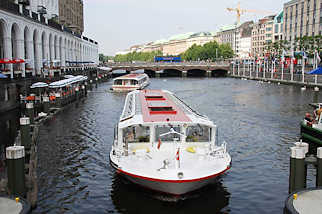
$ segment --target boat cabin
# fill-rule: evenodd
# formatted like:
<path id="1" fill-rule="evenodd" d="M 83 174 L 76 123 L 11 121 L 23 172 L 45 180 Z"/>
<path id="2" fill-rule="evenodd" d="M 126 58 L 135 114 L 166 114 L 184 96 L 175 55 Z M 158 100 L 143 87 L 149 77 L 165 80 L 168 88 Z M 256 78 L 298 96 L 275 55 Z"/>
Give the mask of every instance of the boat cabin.
<path id="1" fill-rule="evenodd" d="M 113 80 L 113 84 L 112 89 L 115 91 L 129 91 L 138 89 L 142 89 L 147 86 L 149 82 L 149 78 L 148 75 L 143 73 L 144 74 L 129 74 L 119 77 L 118 77 Z"/>
<path id="2" fill-rule="evenodd" d="M 215 145 L 216 127 L 207 117 L 199 114 L 170 92 L 163 90 L 142 90 L 138 91 L 134 91 L 128 94 L 126 99 L 124 108 L 118 124 L 115 130 L 115 146 L 122 150 L 124 149 L 132 152 L 139 148 L 149 148 L 156 147 L 162 143 L 162 149 L 165 149 L 179 143 L 187 147 L 194 146 L 206 147 L 210 144 Z"/>

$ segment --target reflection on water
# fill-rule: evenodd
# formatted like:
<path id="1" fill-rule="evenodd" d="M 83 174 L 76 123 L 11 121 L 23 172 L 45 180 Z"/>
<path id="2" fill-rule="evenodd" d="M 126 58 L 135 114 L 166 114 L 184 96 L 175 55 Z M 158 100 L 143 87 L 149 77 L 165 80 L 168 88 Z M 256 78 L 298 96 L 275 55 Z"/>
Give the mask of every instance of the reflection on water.
<path id="1" fill-rule="evenodd" d="M 175 196 L 167 195 L 153 191 L 150 191 L 142 188 L 129 182 L 124 178 L 118 175 L 114 175 L 112 181 L 113 182 L 112 186 L 111 195 L 110 195 L 115 207 L 119 213 L 148 213 L 152 211 L 156 214 L 163 213 L 227 213 L 227 206 L 229 203 L 229 199 L 230 195 L 220 180 L 218 182 L 211 184 L 204 188 L 194 192 L 181 196 Z"/>
<path id="2" fill-rule="evenodd" d="M 311 90 L 301 91 L 300 87 L 243 81 L 237 79 L 223 78 L 152 78 L 149 88 L 170 90 L 198 111 L 206 115 L 219 126 L 219 142 L 226 141 L 233 160 L 232 168 L 216 183 L 181 199 L 171 198 L 144 190 L 136 186 L 125 182 L 116 175 L 109 163 L 108 155 L 113 141 L 114 127 L 122 111 L 126 94 L 107 93 L 111 85 L 111 81 L 103 84 L 89 92 L 88 97 L 78 105 L 71 105 L 41 127 L 38 145 L 38 173 L 39 185 L 38 206 L 32 213 L 175 213 L 245 213 L 249 214 L 266 213 L 282 213 L 284 200 L 288 194 L 288 180 L 289 148 L 300 137 L 300 128 L 299 123 L 305 113 L 312 110 L 308 103 L 321 98 L 321 92 L 315 92 Z M 10 142 L 16 132 L 14 127 L 16 123 L 1 122 L 1 129 L 6 130 L 0 139 L 3 147 L 3 140 Z M 308 169 L 308 186 L 314 186 L 315 177 L 314 170 Z"/>

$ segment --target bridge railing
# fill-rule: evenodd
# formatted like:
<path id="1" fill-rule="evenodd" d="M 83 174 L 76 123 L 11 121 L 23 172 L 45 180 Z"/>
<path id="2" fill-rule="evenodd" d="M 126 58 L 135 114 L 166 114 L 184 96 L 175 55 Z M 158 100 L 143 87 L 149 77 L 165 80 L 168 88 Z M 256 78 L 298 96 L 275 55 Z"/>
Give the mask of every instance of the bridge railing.
<path id="1" fill-rule="evenodd" d="M 230 66 L 230 62 L 232 61 L 225 60 L 222 60 L 214 62 L 199 61 L 179 62 L 121 62 L 107 63 L 107 66 L 114 67 L 130 66 L 133 67 L 141 67 L 148 66 L 146 67 L 152 66 L 150 67 L 157 66 Z"/>
<path id="2" fill-rule="evenodd" d="M 289 66 L 282 69 L 282 65 L 277 65 L 272 67 L 271 65 L 264 68 L 264 66 L 255 65 L 251 64 L 252 65 L 235 65 L 231 66 L 230 70 L 230 74 L 234 76 L 245 78 L 252 78 L 259 79 L 284 81 L 308 85 L 322 85 L 322 75 L 317 75 L 307 74 L 307 72 L 313 70 L 312 66 L 306 66 L 302 74 L 302 69 L 297 66 L 294 67 L 292 73 Z"/>

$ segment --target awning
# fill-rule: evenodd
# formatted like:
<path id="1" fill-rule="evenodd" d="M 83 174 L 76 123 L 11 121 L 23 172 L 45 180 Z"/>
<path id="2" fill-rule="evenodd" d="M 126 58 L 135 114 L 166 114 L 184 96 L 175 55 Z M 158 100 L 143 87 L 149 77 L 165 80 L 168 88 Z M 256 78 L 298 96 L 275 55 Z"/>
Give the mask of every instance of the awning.
<path id="1" fill-rule="evenodd" d="M 59 88 L 64 87 L 68 85 L 82 81 L 86 80 L 89 78 L 86 76 L 79 75 L 71 78 L 70 78 L 54 82 L 50 84 L 49 83 L 49 88 Z"/>
<path id="2" fill-rule="evenodd" d="M 26 61 L 22 59 L 0 59 L 0 64 L 14 64 L 23 63 Z"/>
<path id="3" fill-rule="evenodd" d="M 11 62 L 14 64 L 23 63 L 26 61 L 23 59 L 12 59 Z"/>
<path id="4" fill-rule="evenodd" d="M 38 82 L 33 84 L 29 87 L 32 88 L 41 88 L 48 87 L 48 84 L 43 82 Z"/>
<path id="5" fill-rule="evenodd" d="M 9 78 L 7 76 L 1 73 L 0 74 L 0 79 L 2 79 Z"/>
<path id="6" fill-rule="evenodd" d="M 10 59 L 0 59 L 0 64 L 11 64 L 12 63 Z"/>
<path id="7" fill-rule="evenodd" d="M 320 75 L 322 74 L 322 67 L 318 67 L 318 68 L 309 72 L 307 72 L 307 74 Z"/>

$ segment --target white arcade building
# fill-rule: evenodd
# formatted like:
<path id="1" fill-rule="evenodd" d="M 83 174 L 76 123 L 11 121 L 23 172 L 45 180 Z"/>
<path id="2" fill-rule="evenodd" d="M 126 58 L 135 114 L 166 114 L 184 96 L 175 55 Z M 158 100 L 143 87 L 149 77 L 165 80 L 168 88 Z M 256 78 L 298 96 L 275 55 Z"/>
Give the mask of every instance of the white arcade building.
<path id="1" fill-rule="evenodd" d="M 86 37 L 79 35 L 68 28 L 62 26 L 40 14 L 27 9 L 20 4 L 14 4 L 7 0 L 0 0 L 0 73 L 4 74 L 11 78 L 15 78 L 46 75 L 55 75 L 65 70 L 74 69 L 83 69 L 96 67 L 98 63 L 98 43 Z"/>

